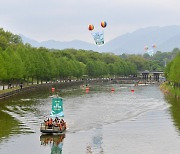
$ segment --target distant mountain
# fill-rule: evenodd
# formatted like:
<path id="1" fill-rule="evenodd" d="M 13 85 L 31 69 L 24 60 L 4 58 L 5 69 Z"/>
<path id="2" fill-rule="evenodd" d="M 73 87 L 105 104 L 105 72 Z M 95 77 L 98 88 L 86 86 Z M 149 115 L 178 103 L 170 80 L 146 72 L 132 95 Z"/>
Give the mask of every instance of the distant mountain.
<path id="1" fill-rule="evenodd" d="M 66 41 L 63 42 L 59 41 L 51 40 L 39 42 L 29 38 L 21 34 L 20 35 L 24 43 L 28 43 L 32 45 L 34 47 L 45 47 L 51 49 L 64 49 L 69 48 L 80 49 L 91 50 L 98 51 L 98 47 L 96 45 L 86 42 L 78 40 L 68 41 L 70 42 Z"/>
<path id="2" fill-rule="evenodd" d="M 81 41 L 77 40 L 72 41 L 68 42 L 63 42 L 51 40 L 42 42 L 38 42 L 34 40 L 28 38 L 22 35 L 20 35 L 25 43 L 29 43 L 33 46 L 38 47 L 42 46 L 48 48 L 62 49 L 69 48 L 81 49 L 98 51 L 101 52 L 110 52 L 114 53 L 118 55 L 123 53 L 138 54 L 143 54 L 144 52 L 144 46 L 149 46 L 147 47 L 151 48 L 152 44 L 156 44 L 157 47 L 156 50 L 163 51 L 172 51 L 175 47 L 180 48 L 180 26 L 169 26 L 161 27 L 153 26 L 155 27 L 150 27 L 139 29 L 131 33 L 127 33 L 116 38 L 106 43 L 105 45 L 101 46 L 96 46 L 96 45 Z"/>
<path id="3" fill-rule="evenodd" d="M 147 45 L 150 49 L 152 45 L 152 44 L 156 44 L 157 47 L 156 50 L 163 51 L 170 51 L 174 49 L 175 47 L 179 47 L 180 49 L 180 26 L 167 26 L 165 27 L 151 27 L 140 29 L 134 32 L 125 34 L 114 39 L 109 42 L 102 47 L 102 51 L 108 50 L 112 50 L 110 51 L 117 54 L 128 53 L 144 53 L 144 46 L 146 46 Z"/>

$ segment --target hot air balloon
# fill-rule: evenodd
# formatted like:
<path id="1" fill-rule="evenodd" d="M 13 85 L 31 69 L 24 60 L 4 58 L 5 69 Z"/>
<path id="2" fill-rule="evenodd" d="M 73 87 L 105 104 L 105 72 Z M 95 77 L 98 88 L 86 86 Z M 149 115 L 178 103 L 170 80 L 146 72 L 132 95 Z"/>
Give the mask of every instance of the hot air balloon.
<path id="1" fill-rule="evenodd" d="M 88 26 L 88 30 L 92 31 L 94 28 L 95 27 L 91 24 L 89 25 Z"/>
<path id="2" fill-rule="evenodd" d="M 148 46 L 145 46 L 144 49 L 146 52 L 148 50 Z"/>
<path id="3" fill-rule="evenodd" d="M 156 48 L 156 45 L 154 44 L 152 44 L 152 48 Z"/>
<path id="4" fill-rule="evenodd" d="M 106 21 L 102 21 L 101 24 L 101 25 L 104 29 L 107 25 L 107 22 Z"/>

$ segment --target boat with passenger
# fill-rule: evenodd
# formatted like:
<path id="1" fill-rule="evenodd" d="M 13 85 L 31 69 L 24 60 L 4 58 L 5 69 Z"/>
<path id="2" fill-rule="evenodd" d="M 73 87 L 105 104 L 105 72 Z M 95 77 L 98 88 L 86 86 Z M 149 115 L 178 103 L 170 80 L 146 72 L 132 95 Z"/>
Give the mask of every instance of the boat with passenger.
<path id="1" fill-rule="evenodd" d="M 63 133 L 66 129 L 66 123 L 63 118 L 64 117 L 63 106 L 63 99 L 61 97 L 57 96 L 53 96 L 52 99 L 52 110 L 50 114 L 50 117 L 43 121 L 45 122 L 41 123 L 40 131 L 43 133 L 49 134 L 58 133 Z"/>

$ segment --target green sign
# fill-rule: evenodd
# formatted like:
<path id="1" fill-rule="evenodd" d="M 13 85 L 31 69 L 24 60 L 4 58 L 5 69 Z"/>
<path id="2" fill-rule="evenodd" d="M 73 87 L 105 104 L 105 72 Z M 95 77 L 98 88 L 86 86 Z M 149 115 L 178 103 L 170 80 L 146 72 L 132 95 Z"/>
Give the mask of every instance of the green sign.
<path id="1" fill-rule="evenodd" d="M 62 98 L 53 98 L 52 101 L 52 111 L 54 115 L 58 114 L 62 112 L 63 112 L 63 102 Z"/>

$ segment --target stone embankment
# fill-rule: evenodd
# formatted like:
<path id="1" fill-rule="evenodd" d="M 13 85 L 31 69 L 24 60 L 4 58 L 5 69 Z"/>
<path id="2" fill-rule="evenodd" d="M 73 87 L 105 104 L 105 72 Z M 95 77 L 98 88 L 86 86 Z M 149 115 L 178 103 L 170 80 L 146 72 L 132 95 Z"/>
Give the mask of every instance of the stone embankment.
<path id="1" fill-rule="evenodd" d="M 139 77 L 119 77 L 115 78 L 97 78 L 91 79 L 75 80 L 73 81 L 71 80 L 60 82 L 47 83 L 39 84 L 30 85 L 17 89 L 13 89 L 9 91 L 5 91 L 0 94 L 0 99 L 3 99 L 19 93 L 29 90 L 31 90 L 44 87 L 53 87 L 60 86 L 61 88 L 65 88 L 65 87 L 81 85 L 83 84 L 87 86 L 88 85 L 91 83 L 92 84 L 100 83 L 104 83 L 108 82 L 114 84 L 133 84 L 135 85 L 146 84 L 159 83 L 157 82 L 151 81 L 153 82 L 148 82 L 145 80 L 143 80 Z"/>
<path id="2" fill-rule="evenodd" d="M 0 95 L 0 99 L 4 99 L 11 96 L 15 95 L 22 92 L 35 89 L 39 88 L 48 87 L 54 87 L 58 85 L 62 87 L 63 88 L 68 86 L 72 86 L 79 85 L 85 83 L 82 81 L 74 81 L 72 82 L 63 82 L 47 83 L 41 84 L 31 85 L 17 89 L 13 89 L 10 91 L 1 93 Z"/>

